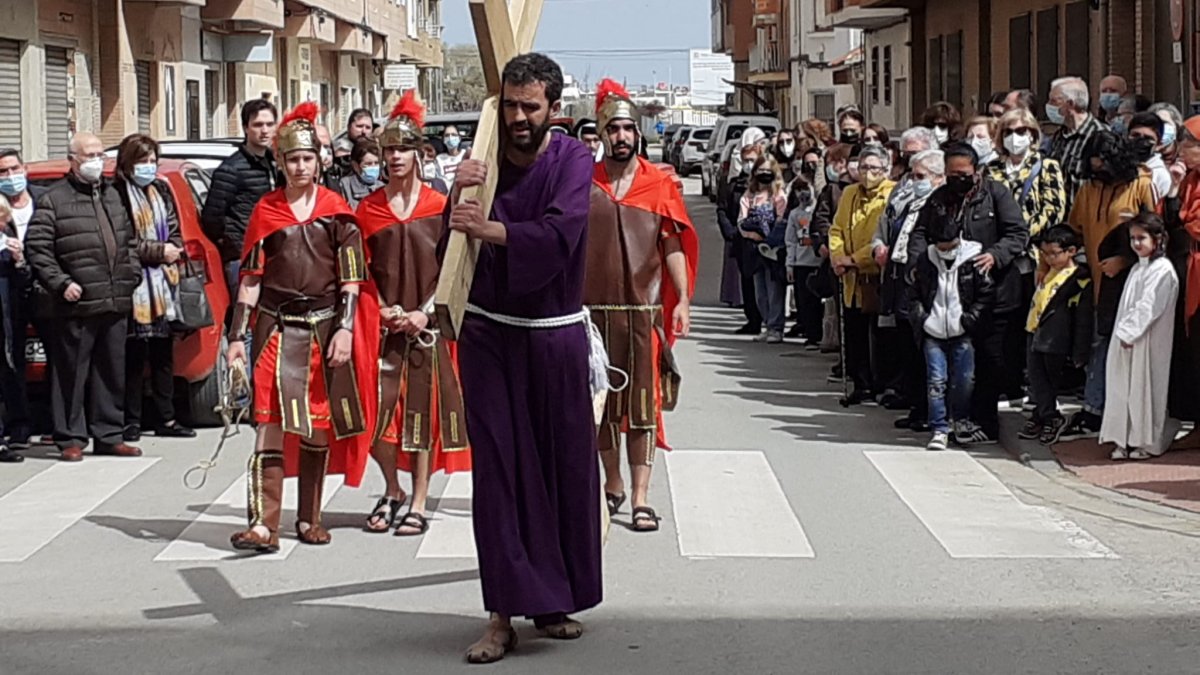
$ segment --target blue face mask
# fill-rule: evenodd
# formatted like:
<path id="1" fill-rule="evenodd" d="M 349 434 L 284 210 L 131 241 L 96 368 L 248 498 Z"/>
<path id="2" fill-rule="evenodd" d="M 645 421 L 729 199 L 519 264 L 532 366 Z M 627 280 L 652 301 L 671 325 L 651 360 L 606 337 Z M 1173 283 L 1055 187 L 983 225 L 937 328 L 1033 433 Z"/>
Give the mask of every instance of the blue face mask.
<path id="1" fill-rule="evenodd" d="M 912 184 L 913 196 L 918 199 L 922 199 L 928 196 L 933 191 L 934 187 L 932 182 L 930 179 L 915 181 Z"/>
<path id="2" fill-rule="evenodd" d="M 1170 122 L 1164 122 L 1161 143 L 1164 147 L 1169 146 L 1175 143 L 1177 131 L 1174 123 Z M 0 182 L 0 190 L 3 190 L 3 184 Z"/>
<path id="3" fill-rule="evenodd" d="M 0 192 L 9 197 L 14 197 L 25 191 L 27 187 L 27 177 L 23 174 L 16 174 L 6 177 L 0 178 Z"/>
<path id="4" fill-rule="evenodd" d="M 1118 135 L 1125 136 L 1128 130 L 1125 120 L 1120 117 L 1115 118 L 1110 125 L 1111 130 Z"/>
<path id="5" fill-rule="evenodd" d="M 381 170 L 380 166 L 376 165 L 372 166 L 363 167 L 362 172 L 362 176 L 365 182 L 369 184 L 375 183 L 379 178 Z"/>
<path id="6" fill-rule="evenodd" d="M 1099 103 L 1102 109 L 1110 113 L 1115 112 L 1119 106 L 1121 98 L 1121 95 L 1114 92 L 1104 92 L 1100 94 Z"/>
<path id="7" fill-rule="evenodd" d="M 134 183 L 141 187 L 145 187 L 152 183 L 156 177 L 157 173 L 157 163 L 146 162 L 134 165 L 134 170 L 132 178 Z"/>
<path id="8" fill-rule="evenodd" d="M 460 145 L 462 139 L 458 136 L 449 136 L 444 139 L 445 144 L 448 148 L 452 150 L 457 149 Z"/>
<path id="9" fill-rule="evenodd" d="M 1060 107 L 1047 103 L 1045 106 L 1045 110 L 1048 120 L 1055 125 L 1061 125 L 1065 122 L 1065 118 L 1061 111 Z"/>

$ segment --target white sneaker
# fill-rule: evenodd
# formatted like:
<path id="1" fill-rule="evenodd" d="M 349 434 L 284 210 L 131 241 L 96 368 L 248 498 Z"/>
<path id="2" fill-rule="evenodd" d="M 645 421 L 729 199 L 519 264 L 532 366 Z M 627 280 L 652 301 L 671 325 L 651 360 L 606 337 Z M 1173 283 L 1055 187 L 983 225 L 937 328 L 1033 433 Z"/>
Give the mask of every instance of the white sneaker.
<path id="1" fill-rule="evenodd" d="M 934 432 L 926 447 L 927 451 L 944 451 L 948 448 L 949 440 L 949 434 L 944 432 Z"/>
<path id="2" fill-rule="evenodd" d="M 768 331 L 766 334 L 766 342 L 769 344 L 779 344 L 784 342 L 782 334 L 778 331 Z"/>
<path id="3" fill-rule="evenodd" d="M 768 341 L 770 333 L 768 332 L 763 332 L 753 338 L 753 341 L 763 343 Z"/>

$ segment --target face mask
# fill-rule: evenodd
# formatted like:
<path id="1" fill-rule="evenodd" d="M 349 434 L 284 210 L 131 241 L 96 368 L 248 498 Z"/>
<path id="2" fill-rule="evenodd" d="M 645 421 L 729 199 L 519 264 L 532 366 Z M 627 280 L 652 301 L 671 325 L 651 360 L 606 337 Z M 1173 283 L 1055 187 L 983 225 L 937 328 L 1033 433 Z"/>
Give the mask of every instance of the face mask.
<path id="1" fill-rule="evenodd" d="M 141 187 L 145 187 L 152 183 L 156 177 L 157 173 L 157 164 L 150 162 L 135 164 L 132 179 L 135 184 Z"/>
<path id="2" fill-rule="evenodd" d="M 1174 144 L 1176 140 L 1176 136 L 1177 132 L 1174 123 L 1170 122 L 1164 122 L 1163 127 L 1161 144 L 1165 147 Z"/>
<path id="3" fill-rule="evenodd" d="M 780 149 L 783 156 L 787 158 L 791 158 L 794 153 L 795 147 L 794 142 L 785 142 L 780 145 Z"/>
<path id="4" fill-rule="evenodd" d="M 741 169 L 743 175 L 747 176 L 751 174 L 753 169 L 752 162 L 743 161 Z"/>
<path id="5" fill-rule="evenodd" d="M 994 146 L 991 140 L 987 138 L 976 137 L 971 140 L 971 145 L 977 154 L 978 158 L 982 162 L 988 159 L 993 153 Z"/>
<path id="6" fill-rule="evenodd" d="M 362 172 L 363 179 L 369 184 L 371 184 L 377 181 L 381 172 L 381 167 L 377 165 L 375 166 L 371 166 L 363 167 Z"/>
<path id="7" fill-rule="evenodd" d="M 817 164 L 813 162 L 803 162 L 801 171 L 802 173 L 811 175 L 815 174 L 817 168 Z"/>
<path id="8" fill-rule="evenodd" d="M 1128 130 L 1127 125 L 1124 119 L 1120 117 L 1114 119 L 1110 126 L 1111 130 L 1118 135 L 1125 136 Z"/>
<path id="9" fill-rule="evenodd" d="M 1155 148 L 1154 140 L 1144 137 L 1131 138 L 1130 144 L 1133 156 L 1136 161 L 1140 163 L 1146 162 L 1153 156 Z"/>
<path id="10" fill-rule="evenodd" d="M 840 142 L 846 144 L 853 144 L 857 142 L 859 138 L 859 132 L 856 130 L 843 130 L 840 134 Z"/>
<path id="11" fill-rule="evenodd" d="M 27 177 L 23 174 L 17 174 L 8 177 L 0 178 L 0 192 L 9 197 L 14 197 L 25 191 L 27 187 Z"/>
<path id="12" fill-rule="evenodd" d="M 965 196 L 975 185 L 975 176 L 949 176 L 946 180 L 946 184 L 952 192 L 960 197 Z"/>
<path id="13" fill-rule="evenodd" d="M 104 165 L 104 160 L 101 158 L 95 158 L 84 161 L 80 164 L 79 171 L 80 176 L 89 183 L 99 183 L 103 175 Z"/>
<path id="14" fill-rule="evenodd" d="M 839 175 L 835 168 L 831 166 L 827 166 L 825 170 L 827 181 L 832 182 L 837 182 L 839 178 Z"/>
<path id="15" fill-rule="evenodd" d="M 444 139 L 444 142 L 448 149 L 455 150 L 460 148 L 461 138 L 457 136 L 452 136 Z"/>
<path id="16" fill-rule="evenodd" d="M 1052 124 L 1061 125 L 1066 121 L 1060 107 L 1047 103 L 1045 106 L 1045 111 L 1048 119 Z"/>
<path id="17" fill-rule="evenodd" d="M 934 127 L 933 132 L 935 138 L 939 145 L 946 143 L 949 138 L 949 132 L 947 127 L 939 125 Z"/>
<path id="18" fill-rule="evenodd" d="M 805 190 L 800 190 L 794 193 L 797 201 L 802 207 L 806 207 L 813 202 L 813 196 L 811 190 L 803 189 Z"/>
<path id="19" fill-rule="evenodd" d="M 761 172 L 756 174 L 755 175 L 755 179 L 760 185 L 764 185 L 773 182 L 774 178 L 774 174 L 770 172 Z"/>
<path id="20" fill-rule="evenodd" d="M 1028 133 L 1023 132 L 1009 135 L 1004 138 L 1004 146 L 1009 153 L 1019 156 L 1023 155 L 1029 148 L 1032 142 L 1032 136 Z"/>
<path id="21" fill-rule="evenodd" d="M 868 173 L 863 176 L 862 183 L 869 190 L 873 190 L 879 186 L 883 181 L 885 177 L 883 174 L 873 173 Z"/>
<path id="22" fill-rule="evenodd" d="M 1119 106 L 1121 95 L 1114 92 L 1102 92 L 1100 95 L 1099 102 L 1102 109 L 1110 113 L 1116 111 Z"/>
<path id="23" fill-rule="evenodd" d="M 912 184 L 913 196 L 918 199 L 922 199 L 928 196 L 932 192 L 934 188 L 932 180 L 928 179 L 918 181 L 914 181 Z"/>
<path id="24" fill-rule="evenodd" d="M 938 254 L 940 258 L 946 261 L 952 261 L 956 260 L 958 253 L 958 246 L 949 250 L 936 249 Z"/>

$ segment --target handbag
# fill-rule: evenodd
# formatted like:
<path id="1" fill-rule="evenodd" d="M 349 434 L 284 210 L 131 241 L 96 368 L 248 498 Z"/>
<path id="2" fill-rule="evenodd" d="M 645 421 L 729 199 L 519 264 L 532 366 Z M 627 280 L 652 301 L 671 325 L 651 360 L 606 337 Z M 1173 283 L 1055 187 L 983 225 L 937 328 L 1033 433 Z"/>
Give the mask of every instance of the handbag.
<path id="1" fill-rule="evenodd" d="M 202 261 L 185 260 L 181 261 L 179 282 L 176 288 L 176 318 L 170 325 L 174 331 L 183 333 L 190 332 L 213 326 L 215 322 L 212 310 L 207 297 L 205 289 L 207 279 Z"/>

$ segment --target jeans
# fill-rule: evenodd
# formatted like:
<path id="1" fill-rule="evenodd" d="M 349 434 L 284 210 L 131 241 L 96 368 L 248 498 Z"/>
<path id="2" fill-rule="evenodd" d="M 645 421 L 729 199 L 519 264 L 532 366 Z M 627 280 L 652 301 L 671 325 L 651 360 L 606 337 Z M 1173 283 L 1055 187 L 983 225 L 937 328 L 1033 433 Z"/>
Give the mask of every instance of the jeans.
<path id="1" fill-rule="evenodd" d="M 1091 356 L 1086 369 L 1086 377 L 1083 410 L 1096 415 L 1103 415 L 1106 397 L 1106 378 L 1105 374 L 1107 358 L 1111 336 L 1104 336 L 1094 333 L 1093 335 Z"/>
<path id="2" fill-rule="evenodd" d="M 924 343 L 924 350 L 927 367 L 927 378 L 929 421 L 932 432 L 949 433 L 951 417 L 955 422 L 968 420 L 974 379 L 974 352 L 970 338 L 965 336 L 943 340 L 926 336 Z"/>
<path id="3" fill-rule="evenodd" d="M 768 265 L 763 265 L 754 275 L 755 296 L 757 301 L 760 313 L 768 330 L 783 332 L 786 318 L 786 280 L 778 278 L 778 273 Z"/>

